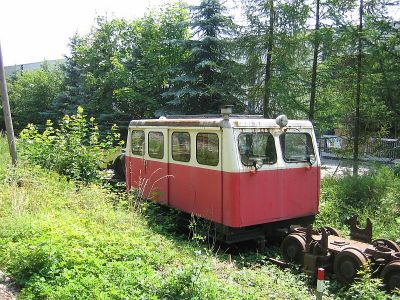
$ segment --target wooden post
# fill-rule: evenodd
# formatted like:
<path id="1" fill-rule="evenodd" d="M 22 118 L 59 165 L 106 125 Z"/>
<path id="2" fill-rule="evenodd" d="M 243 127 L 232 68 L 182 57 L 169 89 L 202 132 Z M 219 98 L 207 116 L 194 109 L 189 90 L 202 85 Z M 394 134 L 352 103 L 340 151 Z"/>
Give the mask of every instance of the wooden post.
<path id="1" fill-rule="evenodd" d="M 2 104 L 5 122 L 10 153 L 12 160 L 12 164 L 15 166 L 17 162 L 17 155 L 15 142 L 13 126 L 12 121 L 8 95 L 4 69 L 2 53 L 1 48 L 1 43 L 0 46 L 0 87 L 1 87 L 0 91 L 2 100 Z"/>

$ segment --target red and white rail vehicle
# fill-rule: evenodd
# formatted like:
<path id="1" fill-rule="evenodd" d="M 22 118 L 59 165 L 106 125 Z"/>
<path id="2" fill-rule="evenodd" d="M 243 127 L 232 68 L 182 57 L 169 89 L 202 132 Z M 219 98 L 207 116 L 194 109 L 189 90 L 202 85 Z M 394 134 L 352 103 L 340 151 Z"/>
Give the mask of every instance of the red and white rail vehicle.
<path id="1" fill-rule="evenodd" d="M 318 211 L 320 184 L 320 163 L 316 139 L 311 122 L 305 121 L 287 120 L 285 115 L 272 120 L 254 116 L 234 116 L 227 113 L 218 117 L 176 117 L 130 121 L 125 161 L 127 189 L 138 188 L 144 197 L 184 212 L 191 213 L 213 222 L 217 225 L 220 239 L 228 243 L 251 239 L 257 239 L 262 242 L 267 234 L 279 227 L 290 224 L 306 224 L 311 223 Z"/>

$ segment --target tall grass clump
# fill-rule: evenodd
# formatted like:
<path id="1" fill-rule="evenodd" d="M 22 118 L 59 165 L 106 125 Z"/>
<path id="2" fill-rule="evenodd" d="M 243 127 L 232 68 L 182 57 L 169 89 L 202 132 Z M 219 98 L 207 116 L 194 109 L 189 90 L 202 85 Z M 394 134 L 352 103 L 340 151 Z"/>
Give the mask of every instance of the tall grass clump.
<path id="1" fill-rule="evenodd" d="M 54 127 L 53 121 L 48 120 L 44 131 L 40 132 L 33 124 L 29 124 L 20 134 L 20 138 L 18 146 L 21 155 L 30 162 L 46 169 L 53 170 L 65 176 L 69 179 L 79 180 L 86 183 L 93 182 L 98 182 L 103 176 L 101 169 L 114 146 L 121 144 L 117 126 L 113 125 L 108 133 L 102 138 L 94 118 L 89 118 L 83 114 L 83 107 L 78 107 L 76 114 L 71 116 L 66 115 L 60 120 L 58 128 Z"/>
<path id="2" fill-rule="evenodd" d="M 357 215 L 362 226 L 364 225 L 367 217 L 371 218 L 373 225 L 373 233 L 374 237 L 383 237 L 392 239 L 396 241 L 400 239 L 400 178 L 393 169 L 386 167 L 380 167 L 366 174 L 358 176 L 347 176 L 340 178 L 327 178 L 322 181 L 320 209 L 320 213 L 317 218 L 318 225 L 333 225 L 347 232 L 347 220 L 353 215 Z"/>

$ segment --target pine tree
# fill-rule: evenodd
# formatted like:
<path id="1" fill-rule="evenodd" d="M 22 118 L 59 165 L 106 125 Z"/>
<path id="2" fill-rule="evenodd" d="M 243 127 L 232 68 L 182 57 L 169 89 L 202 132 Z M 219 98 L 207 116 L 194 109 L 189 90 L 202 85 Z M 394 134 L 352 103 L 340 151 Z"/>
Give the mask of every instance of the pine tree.
<path id="1" fill-rule="evenodd" d="M 79 55 L 77 49 L 82 43 L 82 38 L 75 34 L 70 40 L 71 55 L 65 57 L 65 63 L 61 67 L 65 75 L 62 90 L 58 94 L 55 100 L 52 104 L 51 112 L 48 115 L 55 119 L 66 114 L 72 114 L 76 112 L 78 106 L 86 106 L 86 101 L 87 95 L 85 91 L 84 82 L 83 78 L 84 74 L 83 69 L 79 60 Z"/>
<path id="2" fill-rule="evenodd" d="M 185 41 L 180 41 L 188 51 L 188 58 L 175 71 L 176 76 L 170 81 L 170 89 L 162 95 L 168 99 L 166 111 L 170 113 L 196 114 L 201 113 L 218 113 L 221 106 L 225 104 L 234 104 L 237 110 L 241 110 L 241 87 L 239 82 L 233 71 L 238 64 L 229 57 L 227 49 L 229 45 L 228 38 L 233 29 L 234 24 L 231 17 L 224 15 L 226 8 L 217 0 L 203 0 L 200 5 L 191 8 L 192 17 L 190 26 L 193 32 L 193 39 Z"/>

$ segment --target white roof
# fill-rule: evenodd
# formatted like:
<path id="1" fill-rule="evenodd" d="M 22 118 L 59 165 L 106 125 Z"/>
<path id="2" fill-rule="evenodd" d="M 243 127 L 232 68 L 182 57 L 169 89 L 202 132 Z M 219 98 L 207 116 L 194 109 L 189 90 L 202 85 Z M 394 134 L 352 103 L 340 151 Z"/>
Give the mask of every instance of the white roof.
<path id="1" fill-rule="evenodd" d="M 162 127 L 209 127 L 232 128 L 279 128 L 275 119 L 253 118 L 229 118 L 227 121 L 222 118 L 168 118 L 162 117 L 159 119 L 153 119 L 131 120 L 129 127 L 138 127 L 136 126 L 151 127 L 155 126 Z M 286 128 L 312 128 L 312 123 L 307 120 L 289 120 Z"/>

